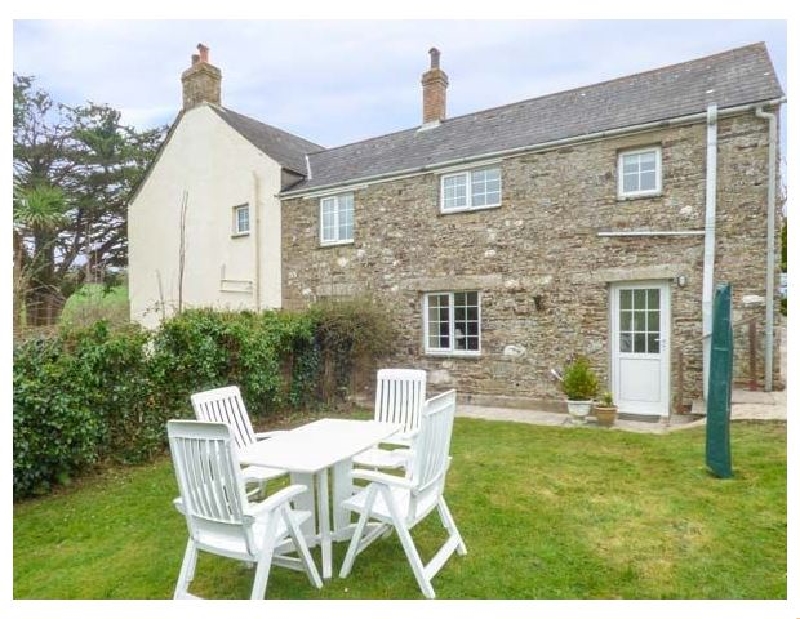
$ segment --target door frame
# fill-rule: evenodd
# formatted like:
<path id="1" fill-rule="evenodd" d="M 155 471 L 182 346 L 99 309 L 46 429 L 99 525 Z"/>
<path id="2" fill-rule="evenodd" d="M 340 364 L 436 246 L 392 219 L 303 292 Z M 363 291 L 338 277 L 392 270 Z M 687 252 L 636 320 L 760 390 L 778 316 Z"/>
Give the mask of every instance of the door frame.
<path id="1" fill-rule="evenodd" d="M 667 417 L 670 411 L 671 403 L 671 338 L 672 332 L 671 279 L 661 279 L 657 280 L 638 280 L 609 282 L 609 369 L 610 385 L 615 402 L 619 403 L 620 388 L 618 371 L 619 291 L 623 289 L 634 289 L 659 288 L 661 292 L 661 309 L 660 324 L 662 336 L 662 344 L 661 351 L 662 356 L 661 383 L 665 395 L 663 409 L 659 412 L 652 413 L 646 412 L 638 413 L 634 411 L 622 411 L 649 417 Z"/>

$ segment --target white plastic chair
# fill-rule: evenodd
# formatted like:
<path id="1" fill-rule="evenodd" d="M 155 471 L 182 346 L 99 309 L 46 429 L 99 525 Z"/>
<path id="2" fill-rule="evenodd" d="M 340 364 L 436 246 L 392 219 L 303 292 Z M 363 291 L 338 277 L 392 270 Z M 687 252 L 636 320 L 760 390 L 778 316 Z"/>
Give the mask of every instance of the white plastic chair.
<path id="1" fill-rule="evenodd" d="M 446 473 L 450 462 L 449 449 L 456 404 L 456 392 L 452 390 L 426 401 L 421 420 L 420 429 L 405 478 L 374 471 L 354 469 L 351 477 L 369 481 L 368 485 L 342 503 L 342 507 L 360 515 L 340 573 L 342 579 L 349 574 L 356 556 L 386 532 L 386 527 L 373 525 L 388 525 L 394 527 L 401 542 L 416 579 L 425 597 L 434 599 L 435 593 L 431 581 L 454 551 L 465 556 L 467 549 L 443 497 Z M 436 507 L 442 523 L 449 535 L 447 540 L 427 565 L 423 565 L 410 533 L 411 529 L 428 515 Z M 370 524 L 369 532 L 365 535 L 370 517 L 378 521 Z"/>
<path id="2" fill-rule="evenodd" d="M 372 468 L 396 468 L 405 466 L 409 455 L 409 448 L 412 444 L 419 428 L 421 412 L 426 396 L 426 380 L 427 374 L 425 370 L 401 369 L 380 369 L 377 374 L 374 421 L 402 424 L 402 430 L 385 443 L 406 448 L 389 450 L 376 447 L 361 453 L 353 459 L 355 465 Z"/>
<path id="3" fill-rule="evenodd" d="M 198 550 L 256 564 L 251 599 L 264 599 L 271 563 L 305 571 L 311 583 L 318 588 L 323 586 L 299 526 L 311 515 L 307 512 L 292 510 L 288 502 L 308 489 L 303 485 L 291 485 L 256 503 L 248 502 L 235 444 L 235 434 L 228 424 L 172 419 L 167 425 L 172 460 L 181 496 L 174 501 L 176 507 L 186 518 L 189 537 L 174 595 L 175 599 L 198 598 L 188 592 L 188 585 L 193 581 Z M 289 546 L 290 539 L 299 556 L 294 557 L 276 553 Z"/>
<path id="4" fill-rule="evenodd" d="M 238 386 L 230 386 L 197 393 L 190 397 L 197 421 L 201 421 L 226 423 L 231 427 L 237 448 L 241 449 L 259 440 L 263 440 L 275 435 L 277 431 L 256 433 L 253 428 Z M 245 481 L 258 483 L 261 490 L 267 481 L 281 476 L 287 473 L 285 470 L 268 467 L 247 466 L 243 471 Z"/>

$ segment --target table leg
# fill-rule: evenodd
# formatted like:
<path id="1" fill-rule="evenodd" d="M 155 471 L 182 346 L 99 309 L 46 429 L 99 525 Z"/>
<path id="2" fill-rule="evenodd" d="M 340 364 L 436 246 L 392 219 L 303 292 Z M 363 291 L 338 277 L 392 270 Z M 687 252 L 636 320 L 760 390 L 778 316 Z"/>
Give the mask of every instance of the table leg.
<path id="1" fill-rule="evenodd" d="M 298 496 L 293 500 L 294 508 L 298 510 L 310 512 L 310 516 L 300 527 L 307 541 L 308 547 L 314 547 L 316 544 L 316 505 L 314 497 L 315 490 L 314 485 L 314 475 L 307 473 L 298 473 L 292 472 L 290 475 L 290 484 L 303 484 L 309 489 L 306 492 Z"/>
<path id="2" fill-rule="evenodd" d="M 333 526 L 335 539 L 338 541 L 349 539 L 353 532 L 349 530 L 351 518 L 351 512 L 341 508 L 341 503 L 352 496 L 352 480 L 349 475 L 352 469 L 352 461 L 348 459 L 335 464 L 333 468 Z"/>
<path id="3" fill-rule="evenodd" d="M 332 547 L 330 523 L 328 476 L 327 468 L 324 468 L 317 473 L 317 490 L 318 520 L 322 557 L 323 579 L 329 579 L 332 577 Z"/>

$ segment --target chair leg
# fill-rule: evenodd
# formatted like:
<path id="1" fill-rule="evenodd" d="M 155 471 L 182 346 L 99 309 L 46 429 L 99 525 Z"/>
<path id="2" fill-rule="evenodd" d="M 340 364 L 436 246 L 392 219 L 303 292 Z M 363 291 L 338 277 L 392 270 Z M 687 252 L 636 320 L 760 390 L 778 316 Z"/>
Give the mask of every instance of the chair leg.
<path id="1" fill-rule="evenodd" d="M 357 553 L 357 549 L 373 506 L 376 494 L 376 487 L 373 485 L 368 489 L 364 507 L 362 511 L 354 532 L 344 561 L 340 571 L 340 578 L 345 578 L 349 573 L 352 567 L 355 557 Z"/>
<path id="2" fill-rule="evenodd" d="M 413 571 L 414 575 L 421 590 L 424 596 L 430 599 L 435 599 L 435 593 L 431 584 L 424 574 L 424 566 L 415 546 L 409 530 L 397 507 L 391 492 L 388 488 L 381 488 L 383 493 L 396 530 Z"/>
<path id="3" fill-rule="evenodd" d="M 437 502 L 437 507 L 442 523 L 446 530 L 450 533 L 450 537 L 458 540 L 456 548 L 459 555 L 463 556 L 467 554 L 467 550 L 459 531 L 442 495 Z"/>
<path id="4" fill-rule="evenodd" d="M 318 588 L 322 588 L 322 582 L 317 569 L 310 554 L 303 534 L 299 527 L 292 518 L 288 508 L 285 504 L 281 509 L 281 511 L 285 523 L 299 555 L 305 567 L 306 573 L 312 585 Z"/>
<path id="5" fill-rule="evenodd" d="M 197 549 L 193 540 L 189 538 L 186 548 L 178 580 L 174 594 L 174 599 L 180 599 L 184 597 L 188 594 L 188 586 L 193 579 L 196 563 L 197 553 Z"/>
<path id="6" fill-rule="evenodd" d="M 251 600 L 263 600 L 265 596 L 268 577 L 272 561 L 273 553 L 276 541 L 276 535 L 278 519 L 278 513 L 272 512 L 267 517 L 267 521 L 263 547 L 260 551 L 257 564 L 251 596 Z"/>

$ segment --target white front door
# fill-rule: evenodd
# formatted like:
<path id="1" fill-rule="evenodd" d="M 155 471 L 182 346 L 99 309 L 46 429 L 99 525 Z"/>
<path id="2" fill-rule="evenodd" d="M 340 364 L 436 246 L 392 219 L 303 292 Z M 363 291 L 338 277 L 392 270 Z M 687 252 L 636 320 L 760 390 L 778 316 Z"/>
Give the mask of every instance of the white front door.
<path id="1" fill-rule="evenodd" d="M 647 282 L 643 283 L 614 285 L 611 290 L 612 298 L 612 389 L 619 411 L 634 414 L 667 416 L 669 408 L 669 326 L 670 290 L 668 282 Z"/>

